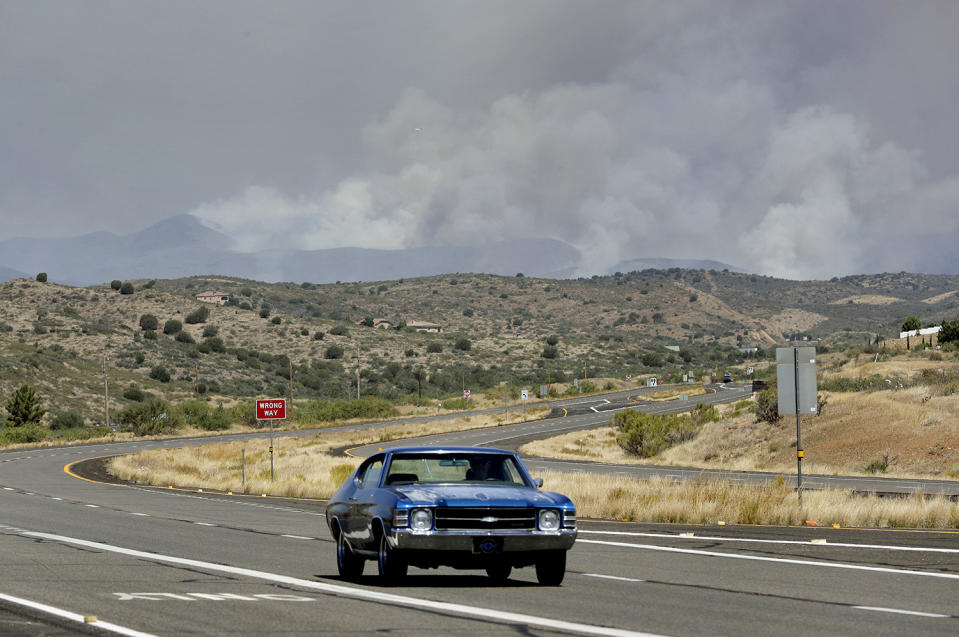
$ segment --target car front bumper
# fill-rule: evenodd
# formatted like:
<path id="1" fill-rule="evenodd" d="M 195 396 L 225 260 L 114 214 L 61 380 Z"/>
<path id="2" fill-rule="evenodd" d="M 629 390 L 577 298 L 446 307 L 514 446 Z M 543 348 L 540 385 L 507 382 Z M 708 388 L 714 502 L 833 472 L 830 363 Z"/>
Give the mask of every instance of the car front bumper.
<path id="1" fill-rule="evenodd" d="M 552 532 L 530 531 L 415 531 L 408 529 L 394 529 L 387 540 L 391 547 L 400 550 L 411 550 L 448 551 L 474 553 L 484 552 L 483 547 L 489 540 L 495 547 L 495 552 L 500 553 L 522 552 L 547 550 L 568 550 L 573 546 L 577 533 L 575 529 L 564 529 Z"/>

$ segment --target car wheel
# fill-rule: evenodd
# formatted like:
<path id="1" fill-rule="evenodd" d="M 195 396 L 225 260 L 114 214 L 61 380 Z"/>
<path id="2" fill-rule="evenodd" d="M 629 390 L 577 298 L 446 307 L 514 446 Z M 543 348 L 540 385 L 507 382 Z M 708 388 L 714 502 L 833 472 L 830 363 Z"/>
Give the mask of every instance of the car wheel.
<path id="1" fill-rule="evenodd" d="M 380 576 L 387 581 L 394 581 L 406 576 L 408 570 L 408 566 L 398 554 L 396 550 L 390 547 L 385 532 L 380 535 L 378 558 L 378 571 Z"/>
<path id="2" fill-rule="evenodd" d="M 564 578 L 566 566 L 566 551 L 551 551 L 536 561 L 535 568 L 538 582 L 542 585 L 547 586 L 559 586 L 562 582 Z"/>
<path id="3" fill-rule="evenodd" d="M 344 534 L 340 532 L 337 538 L 336 552 L 338 573 L 342 579 L 351 580 L 359 578 L 362 574 L 364 566 L 364 560 L 360 557 L 356 556 L 346 539 Z"/>
<path id="4" fill-rule="evenodd" d="M 503 583 L 507 581 L 512 571 L 512 566 L 508 564 L 497 563 L 486 566 L 486 572 L 489 578 L 490 578 L 496 583 Z"/>

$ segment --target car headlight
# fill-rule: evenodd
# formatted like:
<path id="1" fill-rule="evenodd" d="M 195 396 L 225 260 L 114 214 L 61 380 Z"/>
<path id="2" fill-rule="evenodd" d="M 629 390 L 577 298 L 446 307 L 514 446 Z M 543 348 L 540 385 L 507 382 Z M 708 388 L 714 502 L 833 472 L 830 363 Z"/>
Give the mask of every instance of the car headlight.
<path id="1" fill-rule="evenodd" d="M 538 517 L 538 523 L 540 530 L 549 531 L 558 530 L 560 526 L 561 518 L 559 511 L 552 509 L 544 509 L 539 512 Z"/>
<path id="2" fill-rule="evenodd" d="M 423 531 L 430 530 L 432 527 L 433 517 L 432 512 L 428 509 L 419 508 L 412 511 L 409 520 L 409 524 L 410 528 L 416 531 Z"/>

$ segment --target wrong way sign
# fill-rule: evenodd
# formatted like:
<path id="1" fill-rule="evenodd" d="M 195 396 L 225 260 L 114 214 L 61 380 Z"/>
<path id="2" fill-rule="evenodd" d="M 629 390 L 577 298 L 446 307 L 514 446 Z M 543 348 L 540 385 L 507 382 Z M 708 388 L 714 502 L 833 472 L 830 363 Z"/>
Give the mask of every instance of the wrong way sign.
<path id="1" fill-rule="evenodd" d="M 265 399 L 263 400 L 256 400 L 256 420 L 274 420 L 286 418 L 286 399 Z"/>

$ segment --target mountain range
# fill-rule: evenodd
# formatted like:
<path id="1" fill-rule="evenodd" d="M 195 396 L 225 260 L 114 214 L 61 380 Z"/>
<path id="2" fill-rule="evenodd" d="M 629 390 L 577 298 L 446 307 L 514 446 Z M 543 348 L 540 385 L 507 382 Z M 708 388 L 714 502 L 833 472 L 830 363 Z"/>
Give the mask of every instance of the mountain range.
<path id="1" fill-rule="evenodd" d="M 422 247 L 397 250 L 381 250 L 345 247 L 319 250 L 271 250 L 248 253 L 236 251 L 229 237 L 207 227 L 192 215 L 178 215 L 161 221 L 139 232 L 123 235 L 102 231 L 69 238 L 16 238 L 0 241 L 0 282 L 46 272 L 51 281 L 80 286 L 92 285 L 116 279 L 173 278 L 203 274 L 217 274 L 269 282 L 285 281 L 323 283 L 342 281 L 374 281 L 467 272 L 507 275 L 518 274 L 550 278 L 568 278 L 582 274 L 581 254 L 574 246 L 554 238 L 523 238 L 475 245 Z M 715 261 L 669 259 L 634 259 L 618 263 L 600 274 L 649 268 L 738 269 Z"/>

